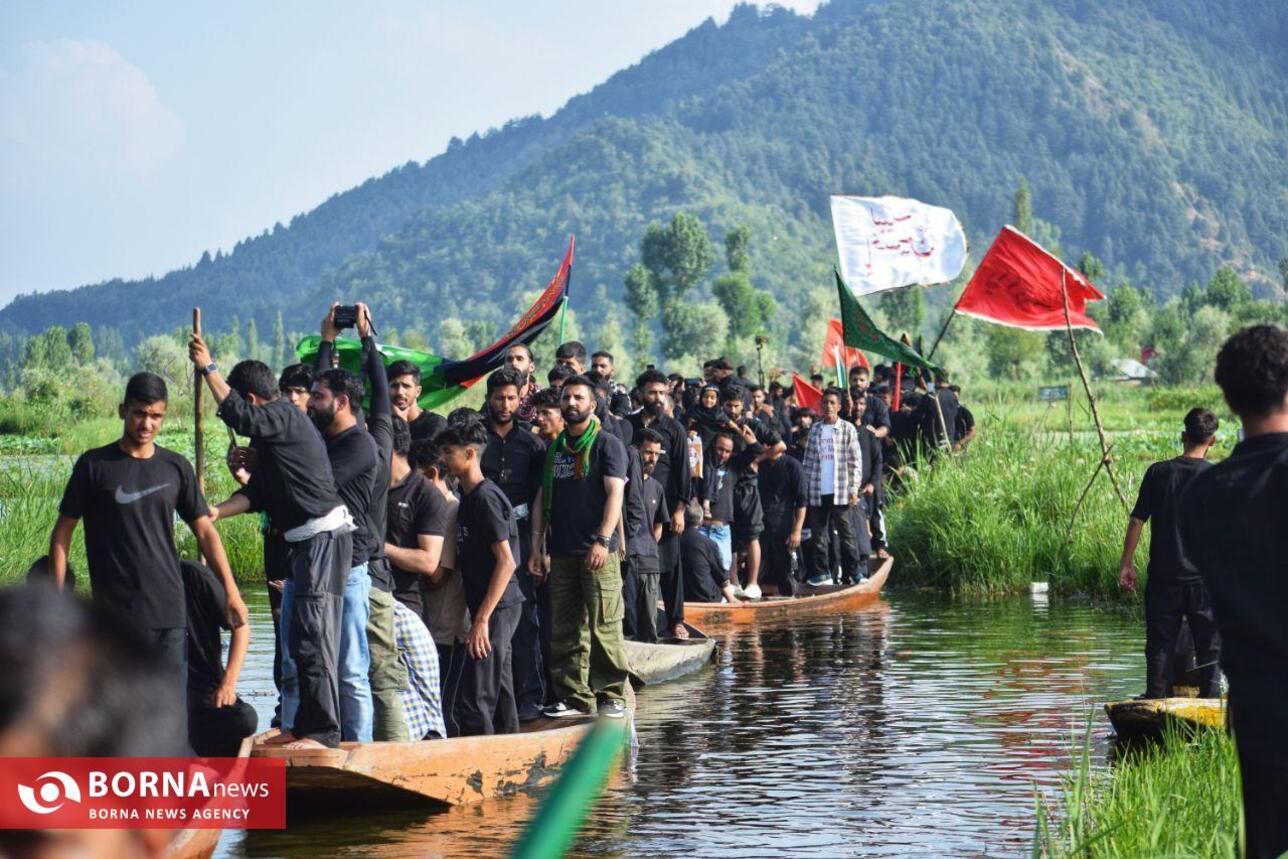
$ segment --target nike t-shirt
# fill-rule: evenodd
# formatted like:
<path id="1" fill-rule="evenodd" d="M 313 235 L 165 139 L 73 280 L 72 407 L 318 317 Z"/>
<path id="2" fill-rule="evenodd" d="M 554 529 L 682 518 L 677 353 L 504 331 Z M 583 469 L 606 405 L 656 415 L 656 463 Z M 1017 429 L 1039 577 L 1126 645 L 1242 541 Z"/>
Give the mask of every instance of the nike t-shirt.
<path id="1" fill-rule="evenodd" d="M 195 475 L 187 459 L 158 445 L 149 459 L 137 459 L 122 451 L 116 443 L 84 453 L 76 462 L 60 506 L 60 514 L 83 520 L 90 580 L 95 601 L 128 619 L 132 626 L 145 629 L 186 628 L 185 595 L 174 538 L 175 513 L 188 524 L 209 513 L 206 502 L 197 487 Z"/>

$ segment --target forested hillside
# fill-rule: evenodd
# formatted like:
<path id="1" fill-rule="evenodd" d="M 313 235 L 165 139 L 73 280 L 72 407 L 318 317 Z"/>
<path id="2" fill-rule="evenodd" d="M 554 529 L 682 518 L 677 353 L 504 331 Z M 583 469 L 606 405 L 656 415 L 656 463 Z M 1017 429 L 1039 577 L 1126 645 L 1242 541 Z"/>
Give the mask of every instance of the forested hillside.
<path id="1" fill-rule="evenodd" d="M 268 332 L 281 310 L 288 330 L 311 330 L 326 299 L 366 300 L 402 331 L 417 331 L 437 345 L 446 319 L 502 325 L 553 272 L 569 232 L 579 238 L 572 304 L 585 318 L 602 315 L 601 299 L 620 297 L 625 270 L 639 258 L 639 240 L 648 224 L 684 211 L 699 216 L 717 242 L 737 223 L 749 226 L 753 281 L 779 298 L 779 342 L 794 338 L 799 314 L 830 311 L 828 271 L 833 256 L 827 196 L 835 192 L 908 195 L 955 209 L 966 227 L 976 260 L 1010 214 L 1016 187 L 1028 180 L 1035 209 L 1068 260 L 1090 251 L 1104 262 L 1110 283 L 1128 279 L 1166 298 L 1229 264 L 1263 297 L 1281 290 L 1274 262 L 1288 253 L 1288 7 L 1276 0 L 1147 0 L 1031 2 L 1020 0 L 945 0 L 933 4 L 834 0 L 810 18 L 741 6 L 722 27 L 708 22 L 569 104 L 549 119 L 529 118 L 452 145 L 428 162 L 400 167 L 218 256 L 155 280 L 108 283 L 17 299 L 0 313 L 0 327 L 24 333 L 82 320 L 119 330 L 127 342 L 180 325 L 195 302 L 212 321 L 253 318 Z"/>

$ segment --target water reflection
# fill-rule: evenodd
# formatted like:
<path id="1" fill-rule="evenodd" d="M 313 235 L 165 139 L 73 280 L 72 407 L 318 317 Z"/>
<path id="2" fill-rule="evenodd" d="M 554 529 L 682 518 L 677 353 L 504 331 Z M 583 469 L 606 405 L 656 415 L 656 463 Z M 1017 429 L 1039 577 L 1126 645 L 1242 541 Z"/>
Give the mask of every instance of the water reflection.
<path id="1" fill-rule="evenodd" d="M 631 765 L 613 781 L 575 847 L 576 856 L 676 856 L 1016 855 L 1030 844 L 1035 784 L 1047 790 L 1058 782 L 1088 715 L 1100 702 L 1136 692 L 1142 672 L 1140 622 L 1131 615 L 1053 601 L 1036 607 L 1029 598 L 974 603 L 898 593 L 868 610 L 843 617 L 813 617 L 791 627 L 748 628 L 722 636 L 718 664 L 696 676 L 642 691 L 637 704 L 638 749 Z M 504 854 L 534 807 L 534 799 L 518 797 L 440 813 L 410 812 L 293 824 L 288 832 L 228 833 L 220 847 L 222 855 L 277 856 L 485 856 Z M 245 676 L 265 723 L 272 707 L 269 640 L 258 634 Z M 252 604 L 257 633 L 267 624 L 266 604 Z M 1109 734 L 1101 719 L 1097 729 L 1098 744 Z"/>

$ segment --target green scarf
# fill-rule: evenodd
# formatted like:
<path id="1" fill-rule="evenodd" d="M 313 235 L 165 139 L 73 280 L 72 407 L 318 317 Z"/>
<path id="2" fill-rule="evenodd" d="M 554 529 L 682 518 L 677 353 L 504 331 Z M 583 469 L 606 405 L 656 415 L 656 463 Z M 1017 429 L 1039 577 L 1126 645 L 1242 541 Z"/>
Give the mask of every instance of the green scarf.
<path id="1" fill-rule="evenodd" d="M 548 528 L 553 498 L 554 474 L 554 460 L 557 453 L 561 452 L 575 456 L 575 479 L 583 479 L 590 470 L 590 454 L 601 428 L 598 418 L 592 415 L 587 428 L 582 435 L 570 444 L 567 428 L 563 431 L 548 449 L 543 468 L 542 479 L 543 503 L 543 521 Z"/>

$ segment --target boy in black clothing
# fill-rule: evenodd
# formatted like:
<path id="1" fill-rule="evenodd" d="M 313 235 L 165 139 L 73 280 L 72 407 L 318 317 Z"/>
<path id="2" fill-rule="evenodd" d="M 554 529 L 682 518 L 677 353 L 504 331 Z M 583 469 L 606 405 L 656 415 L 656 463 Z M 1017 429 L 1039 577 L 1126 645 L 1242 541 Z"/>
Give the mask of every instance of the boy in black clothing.
<path id="1" fill-rule="evenodd" d="M 420 368 L 406 359 L 392 362 L 385 371 L 393 413 L 407 422 L 413 440 L 433 440 L 446 426 L 446 419 L 438 414 L 421 408 L 418 401 L 422 393 L 421 374 Z"/>
<path id="2" fill-rule="evenodd" d="M 210 569 L 197 562 L 181 561 L 187 620 L 188 677 L 187 681 L 189 738 L 196 755 L 207 757 L 236 757 L 242 740 L 255 733 L 258 721 L 254 708 L 237 696 L 236 687 L 249 646 L 250 632 L 248 624 L 230 629 L 227 620 L 227 594 L 223 585 Z M 232 629 L 226 665 L 222 659 L 221 631 Z"/>
<path id="3" fill-rule="evenodd" d="M 66 487 L 50 539 L 49 564 L 55 586 L 62 588 L 72 536 L 80 520 L 84 518 L 86 552 L 94 601 L 108 609 L 136 631 L 165 666 L 177 697 L 186 686 L 186 619 L 183 609 L 183 586 L 173 532 L 176 515 L 189 525 L 201 550 L 217 570 L 228 594 L 226 610 L 230 626 L 244 627 L 248 616 L 195 474 L 186 458 L 154 443 L 166 415 L 168 393 L 164 380 L 152 373 L 139 373 L 129 379 L 118 413 L 124 425 L 121 439 L 109 445 L 89 451 L 78 458 Z M 179 712 L 186 710 L 186 700 L 172 702 Z"/>
<path id="4" fill-rule="evenodd" d="M 512 643 L 523 601 L 515 575 L 518 544 L 517 526 L 511 505 L 500 488 L 482 474 L 481 459 L 488 440 L 482 422 L 466 421 L 448 427 L 438 438 L 447 470 L 458 482 L 461 492 L 457 521 L 457 564 L 472 622 L 466 639 L 467 660 L 456 708 L 462 736 L 518 732 L 519 724 L 512 674 Z"/>
<path id="5" fill-rule="evenodd" d="M 1288 847 L 1288 746 L 1283 729 L 1288 722 L 1288 531 L 1283 525 L 1284 510 L 1288 508 L 1288 332 L 1278 326 L 1258 325 L 1237 331 L 1224 345 L 1217 356 L 1215 377 L 1231 410 L 1241 419 L 1244 437 L 1227 459 L 1194 477 L 1181 499 L 1180 528 L 1182 550 L 1209 588 L 1222 641 L 1221 666 L 1229 681 L 1230 714 L 1240 762 L 1245 828 L 1244 850 L 1250 857 L 1279 857 Z"/>
<path id="6" fill-rule="evenodd" d="M 723 600 L 731 603 L 740 602 L 731 584 L 717 545 L 700 531 L 700 527 L 704 517 L 703 508 L 695 501 L 687 506 L 685 512 L 686 529 L 679 539 L 679 544 L 684 580 L 684 598 L 689 602 L 719 603 Z"/>
<path id="7" fill-rule="evenodd" d="M 408 425 L 403 419 L 396 416 L 393 420 L 393 443 L 384 552 L 390 562 L 394 597 L 420 618 L 424 613 L 424 595 L 426 587 L 435 584 L 446 537 L 450 512 L 447 501 L 422 473 L 412 468 L 408 458 L 412 442 Z M 425 440 L 421 444 L 434 444 Z"/>
<path id="8" fill-rule="evenodd" d="M 343 592 L 351 554 L 353 525 L 336 491 L 324 442 L 306 416 L 280 394 L 271 370 L 260 361 L 244 361 L 235 366 L 225 383 L 200 335 L 192 335 L 188 354 L 219 405 L 218 415 L 233 431 L 250 437 L 256 460 L 248 484 L 215 509 L 219 518 L 262 509 L 287 543 L 286 559 L 290 574 L 283 589 L 282 616 L 285 651 L 294 661 L 298 674 L 298 712 L 287 712 L 287 682 L 283 681 L 283 730 L 278 739 L 289 747 L 302 748 L 339 745 L 340 729 L 337 667 Z"/>
<path id="9" fill-rule="evenodd" d="M 1146 698 L 1167 698 L 1172 680 L 1174 653 L 1183 618 L 1187 618 L 1193 638 L 1200 675 L 1200 696 L 1214 698 L 1221 696 L 1217 669 L 1220 647 L 1210 597 L 1196 570 L 1186 558 L 1180 540 L 1178 515 L 1180 499 L 1188 483 L 1210 465 L 1206 460 L 1219 425 L 1217 418 L 1207 409 L 1194 408 L 1186 415 L 1182 437 L 1183 456 L 1151 465 L 1145 475 L 1128 525 L 1120 568 L 1120 586 L 1132 592 L 1138 587 L 1133 559 L 1145 522 L 1153 520 L 1145 598 L 1146 630 Z"/>

